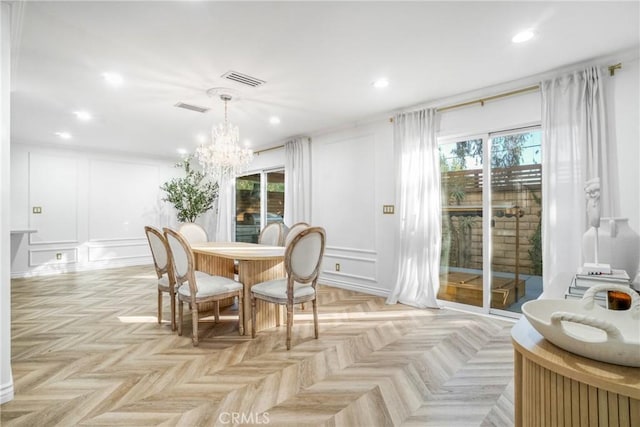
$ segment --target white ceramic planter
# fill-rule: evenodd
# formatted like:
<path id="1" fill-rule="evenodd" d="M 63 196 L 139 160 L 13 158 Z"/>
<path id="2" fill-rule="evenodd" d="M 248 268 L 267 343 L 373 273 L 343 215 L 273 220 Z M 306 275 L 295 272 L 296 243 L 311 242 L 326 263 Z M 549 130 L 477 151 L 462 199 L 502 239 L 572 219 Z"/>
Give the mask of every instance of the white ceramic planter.
<path id="1" fill-rule="evenodd" d="M 522 311 L 531 324 L 543 337 L 559 347 L 576 354 L 604 362 L 636 367 L 640 367 L 640 298 L 636 292 L 625 286 L 605 284 L 592 287 L 585 294 L 582 300 L 534 300 L 523 304 Z M 613 290 L 630 294 L 632 301 L 630 309 L 617 311 L 604 308 L 594 302 L 595 293 L 607 290 Z"/>

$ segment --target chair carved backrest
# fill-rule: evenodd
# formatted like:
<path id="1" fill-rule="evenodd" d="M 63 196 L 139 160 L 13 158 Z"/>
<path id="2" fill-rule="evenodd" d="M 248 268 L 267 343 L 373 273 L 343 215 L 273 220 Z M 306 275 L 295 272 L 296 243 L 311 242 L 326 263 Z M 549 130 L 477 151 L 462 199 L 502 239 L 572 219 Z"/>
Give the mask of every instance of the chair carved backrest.
<path id="1" fill-rule="evenodd" d="M 295 236 L 301 231 L 309 227 L 309 224 L 305 222 L 299 222 L 297 223 L 292 225 L 289 229 L 285 238 L 284 243 L 285 246 L 288 246 Z"/>
<path id="2" fill-rule="evenodd" d="M 171 269 L 170 257 L 168 245 L 165 236 L 157 229 L 150 226 L 145 226 L 145 232 L 151 251 L 158 280 L 166 274 L 167 274 L 171 284 L 173 280 Z"/>
<path id="3" fill-rule="evenodd" d="M 180 227 L 178 231 L 186 240 L 190 245 L 201 243 L 204 243 L 208 241 L 208 235 L 205 229 L 201 226 L 195 223 L 183 223 Z"/>
<path id="4" fill-rule="evenodd" d="M 292 298 L 294 282 L 302 284 L 311 284 L 312 287 L 316 287 L 325 248 L 326 235 L 325 230 L 321 227 L 308 227 L 296 234 L 285 250 L 285 267 L 287 274 L 287 290 L 288 298 Z"/>
<path id="5" fill-rule="evenodd" d="M 275 246 L 282 246 L 283 242 L 283 225 L 280 223 L 271 223 L 266 226 L 261 232 L 258 241 L 259 244 Z"/>
<path id="6" fill-rule="evenodd" d="M 169 251 L 173 262 L 173 269 L 177 287 L 182 286 L 186 281 L 190 289 L 190 294 L 195 304 L 195 297 L 197 293 L 197 284 L 195 280 L 195 260 L 189 243 L 182 234 L 169 228 L 163 229 L 169 247 Z"/>

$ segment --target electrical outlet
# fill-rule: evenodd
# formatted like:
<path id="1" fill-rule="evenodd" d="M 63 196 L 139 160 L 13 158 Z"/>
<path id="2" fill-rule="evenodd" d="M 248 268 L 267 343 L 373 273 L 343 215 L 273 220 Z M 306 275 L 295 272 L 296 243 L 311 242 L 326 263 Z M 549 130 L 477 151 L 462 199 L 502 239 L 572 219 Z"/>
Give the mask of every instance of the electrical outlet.
<path id="1" fill-rule="evenodd" d="M 383 205 L 383 214 L 394 214 L 395 206 L 393 205 Z"/>
<path id="2" fill-rule="evenodd" d="M 58 260 L 62 260 L 62 253 L 56 253 L 56 259 Z"/>
<path id="3" fill-rule="evenodd" d="M 42 212 L 42 207 L 36 206 L 35 205 L 32 209 L 32 213 L 35 214 L 41 214 Z"/>
<path id="4" fill-rule="evenodd" d="M 336 263 L 335 266 L 335 271 L 338 271 L 339 272 L 341 267 L 339 263 Z"/>

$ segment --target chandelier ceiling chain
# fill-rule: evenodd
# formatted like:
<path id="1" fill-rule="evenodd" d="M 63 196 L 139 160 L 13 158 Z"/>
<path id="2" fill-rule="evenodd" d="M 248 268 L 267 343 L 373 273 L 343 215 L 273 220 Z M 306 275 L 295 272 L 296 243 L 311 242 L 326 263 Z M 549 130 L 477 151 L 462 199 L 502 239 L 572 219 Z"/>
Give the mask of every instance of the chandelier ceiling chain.
<path id="1" fill-rule="evenodd" d="M 217 181 L 224 181 L 229 179 L 233 179 L 245 171 L 253 156 L 252 150 L 240 147 L 239 142 L 239 132 L 238 127 L 228 122 L 228 109 L 227 104 L 233 98 L 228 94 L 222 93 L 219 98 L 224 102 L 224 122 L 213 126 L 212 131 L 212 139 L 210 144 L 203 144 L 198 147 L 196 151 L 196 156 L 204 171 L 213 179 Z"/>

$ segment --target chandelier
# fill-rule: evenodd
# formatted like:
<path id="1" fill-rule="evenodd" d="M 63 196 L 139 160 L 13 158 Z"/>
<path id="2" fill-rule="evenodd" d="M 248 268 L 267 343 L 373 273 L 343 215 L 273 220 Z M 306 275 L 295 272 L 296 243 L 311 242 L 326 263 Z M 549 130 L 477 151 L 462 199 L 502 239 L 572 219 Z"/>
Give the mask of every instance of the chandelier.
<path id="1" fill-rule="evenodd" d="M 252 150 L 240 147 L 239 142 L 239 132 L 238 127 L 228 122 L 227 109 L 227 104 L 233 98 L 228 94 L 221 94 L 220 98 L 224 103 L 225 112 L 224 115 L 224 122 L 213 126 L 212 131 L 212 139 L 210 144 L 202 144 L 196 150 L 196 156 L 204 171 L 207 174 L 217 181 L 233 179 L 238 175 L 245 171 L 253 156 Z"/>

